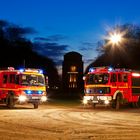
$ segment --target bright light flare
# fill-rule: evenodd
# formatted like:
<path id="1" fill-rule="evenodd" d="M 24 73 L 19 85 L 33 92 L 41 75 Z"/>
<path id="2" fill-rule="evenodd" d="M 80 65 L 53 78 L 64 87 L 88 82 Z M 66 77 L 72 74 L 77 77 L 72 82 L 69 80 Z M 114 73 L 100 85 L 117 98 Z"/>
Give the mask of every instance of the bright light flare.
<path id="1" fill-rule="evenodd" d="M 121 47 L 120 48 L 124 45 L 122 44 L 125 44 L 126 40 L 127 41 L 124 37 L 127 32 L 125 31 L 120 31 L 120 30 L 118 27 L 117 29 L 109 31 L 107 36 L 102 37 L 107 41 L 107 42 L 105 46 L 112 46 L 114 48 L 115 47 L 119 47 L 117 48 Z"/>
<path id="2" fill-rule="evenodd" d="M 83 103 L 84 105 L 88 104 L 88 100 L 84 99 L 83 98 Z"/>
<path id="3" fill-rule="evenodd" d="M 122 34 L 114 32 L 115 33 L 111 33 L 110 35 L 110 39 L 109 37 L 110 42 L 114 45 L 116 44 L 117 46 L 120 42 L 121 44 L 122 38 Z"/>
<path id="4" fill-rule="evenodd" d="M 139 73 L 132 73 L 132 76 L 137 77 L 139 77 L 140 75 Z"/>
<path id="5" fill-rule="evenodd" d="M 26 101 L 27 99 L 27 97 L 23 95 L 20 95 L 18 98 L 19 102 L 23 102 L 22 103 Z"/>
<path id="6" fill-rule="evenodd" d="M 105 100 L 104 102 L 106 105 L 109 104 L 109 100 Z"/>
<path id="7" fill-rule="evenodd" d="M 46 102 L 47 101 L 47 97 L 46 96 L 42 96 L 41 99 L 42 102 Z"/>

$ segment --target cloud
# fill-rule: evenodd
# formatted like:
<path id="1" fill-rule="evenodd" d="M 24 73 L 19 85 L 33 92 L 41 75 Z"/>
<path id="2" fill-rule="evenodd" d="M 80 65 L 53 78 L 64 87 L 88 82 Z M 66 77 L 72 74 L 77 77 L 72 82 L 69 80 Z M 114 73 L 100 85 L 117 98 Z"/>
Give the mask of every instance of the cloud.
<path id="1" fill-rule="evenodd" d="M 47 40 L 48 38 L 48 41 L 50 41 L 54 42 L 66 39 L 67 37 L 63 35 L 57 34 L 56 35 L 48 36 Z"/>
<path id="2" fill-rule="evenodd" d="M 48 41 L 47 38 L 41 37 L 35 37 L 34 40 L 36 42 Z"/>
<path id="3" fill-rule="evenodd" d="M 93 59 L 84 59 L 84 63 L 88 64 L 93 62 L 95 60 Z"/>
<path id="4" fill-rule="evenodd" d="M 20 35 L 24 35 L 37 33 L 33 28 L 27 27 L 20 27 L 17 26 L 13 27 L 9 27 L 8 30 L 13 33 Z"/>
<path id="5" fill-rule="evenodd" d="M 58 66 L 62 66 L 62 64 L 63 60 L 59 59 L 55 61 L 57 65 Z"/>
<path id="6" fill-rule="evenodd" d="M 86 42 L 82 42 L 83 45 L 86 46 L 92 47 L 95 46 L 96 43 Z"/>
<path id="7" fill-rule="evenodd" d="M 53 59 L 56 64 L 58 65 L 62 64 L 62 56 L 66 53 L 68 46 L 69 45 L 61 45 L 57 43 L 49 43 L 43 42 L 39 41 L 41 42 L 35 42 L 34 45 L 34 51 L 35 51 L 42 55 Z"/>
<path id="8" fill-rule="evenodd" d="M 22 27 L 18 25 L 11 23 L 5 20 L 0 20 L 0 27 L 3 32 L 4 36 L 8 39 L 15 40 L 15 39 L 19 39 L 23 37 L 24 39 L 26 36 L 27 35 L 31 35 L 36 33 L 38 32 L 34 29 L 30 27 Z"/>
<path id="9" fill-rule="evenodd" d="M 37 37 L 33 40 L 38 41 L 42 41 L 53 42 L 57 42 L 62 40 L 67 39 L 67 37 L 63 35 L 59 34 L 54 34 L 56 35 L 52 35 L 45 38 L 43 37 Z"/>
<path id="10" fill-rule="evenodd" d="M 97 48 L 97 43 L 86 42 L 82 42 L 81 45 L 80 49 L 81 48 L 80 50 L 83 51 L 95 50 L 96 46 Z"/>

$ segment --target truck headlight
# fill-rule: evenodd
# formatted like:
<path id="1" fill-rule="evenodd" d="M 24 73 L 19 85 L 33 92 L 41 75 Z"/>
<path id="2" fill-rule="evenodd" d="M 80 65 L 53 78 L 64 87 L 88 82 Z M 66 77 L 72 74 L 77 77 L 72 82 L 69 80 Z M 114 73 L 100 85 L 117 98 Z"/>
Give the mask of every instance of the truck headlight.
<path id="1" fill-rule="evenodd" d="M 88 102 L 88 100 L 87 99 L 83 99 L 83 103 L 85 106 Z"/>
<path id="2" fill-rule="evenodd" d="M 109 100 L 105 100 L 104 102 L 105 104 L 109 104 Z"/>
<path id="3" fill-rule="evenodd" d="M 46 96 L 42 96 L 41 99 L 42 103 L 43 102 L 47 101 L 47 97 Z"/>
<path id="4" fill-rule="evenodd" d="M 25 102 L 27 99 L 28 98 L 24 95 L 20 95 L 18 98 L 19 102 Z"/>

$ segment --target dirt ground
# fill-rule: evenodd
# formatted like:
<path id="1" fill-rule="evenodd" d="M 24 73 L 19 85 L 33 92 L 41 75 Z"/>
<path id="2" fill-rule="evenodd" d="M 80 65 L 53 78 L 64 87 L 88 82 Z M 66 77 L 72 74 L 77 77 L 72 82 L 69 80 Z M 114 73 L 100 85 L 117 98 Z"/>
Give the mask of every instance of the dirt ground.
<path id="1" fill-rule="evenodd" d="M 110 108 L 102 107 L 97 107 L 96 109 L 88 108 L 84 108 L 81 106 L 47 105 L 40 105 L 38 109 L 32 109 L 32 105 L 17 106 L 15 109 L 9 110 L 4 106 L 0 105 L 0 140 L 140 140 L 140 109 L 125 108 L 118 111 L 114 110 Z"/>

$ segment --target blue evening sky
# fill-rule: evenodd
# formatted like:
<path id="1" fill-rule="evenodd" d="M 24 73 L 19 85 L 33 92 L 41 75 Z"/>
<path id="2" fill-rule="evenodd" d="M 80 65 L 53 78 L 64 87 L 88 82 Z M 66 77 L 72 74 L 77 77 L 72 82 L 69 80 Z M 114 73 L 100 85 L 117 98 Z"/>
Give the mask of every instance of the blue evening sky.
<path id="1" fill-rule="evenodd" d="M 140 0 L 0 0 L 0 19 L 6 20 L 8 21 L 24 27 L 31 27 L 35 29 L 38 33 L 34 34 L 35 35 L 31 37 L 42 37 L 46 38 L 49 36 L 57 35 L 63 37 L 56 43 L 63 45 L 68 45 L 66 52 L 72 51 L 76 51 L 82 54 L 85 65 L 88 64 L 89 60 L 93 60 L 99 54 L 95 51 L 96 49 L 98 41 L 102 40 L 102 37 L 105 33 L 107 27 L 114 26 L 117 24 L 122 24 L 129 23 L 140 24 Z"/>

